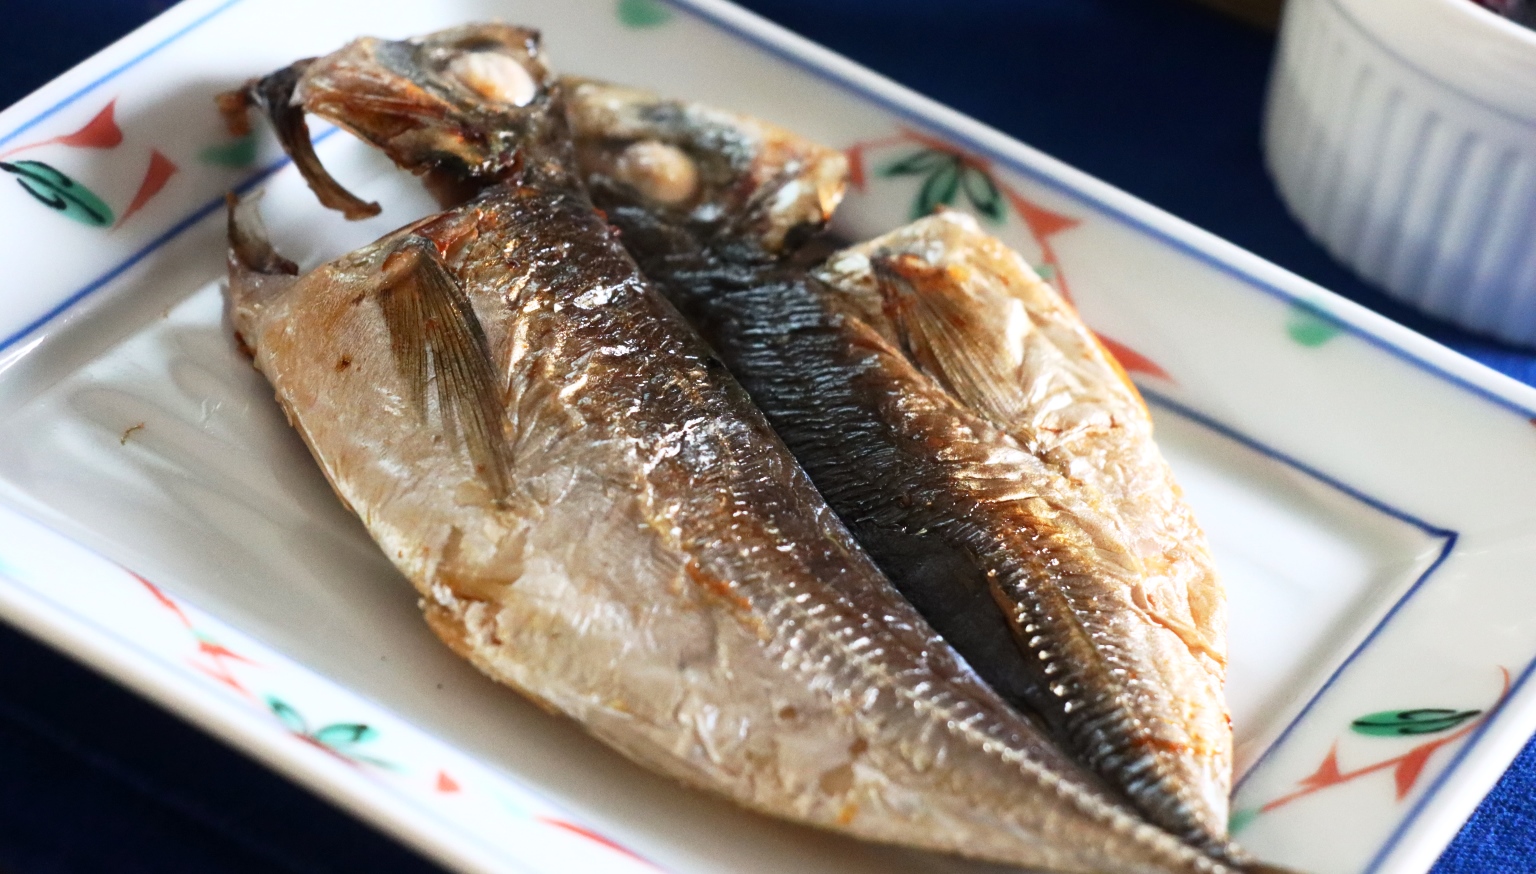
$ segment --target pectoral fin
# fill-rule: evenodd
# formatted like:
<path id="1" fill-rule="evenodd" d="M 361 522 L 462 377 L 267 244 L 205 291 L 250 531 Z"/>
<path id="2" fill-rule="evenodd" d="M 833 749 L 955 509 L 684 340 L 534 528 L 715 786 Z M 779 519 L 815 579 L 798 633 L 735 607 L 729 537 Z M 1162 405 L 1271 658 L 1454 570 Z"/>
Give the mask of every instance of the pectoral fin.
<path id="1" fill-rule="evenodd" d="M 968 291 L 962 265 L 934 266 L 915 254 L 874 255 L 870 260 L 885 311 L 905 351 L 917 367 L 965 405 L 1005 428 L 1026 414 L 1029 400 L 1024 394 L 1020 372 L 1023 351 L 1022 336 L 1013 335 L 1030 328 L 1027 317 L 1013 300 L 979 301 Z"/>
<path id="2" fill-rule="evenodd" d="M 465 450 L 474 468 L 497 502 L 507 499 L 510 488 L 510 453 L 503 429 L 505 413 L 486 337 L 465 293 L 429 241 L 412 236 L 383 263 L 384 282 L 377 296 L 391 339 L 391 350 L 408 392 L 408 400 L 424 425 L 429 417 L 428 383 L 435 384 L 436 407 L 448 439 Z"/>

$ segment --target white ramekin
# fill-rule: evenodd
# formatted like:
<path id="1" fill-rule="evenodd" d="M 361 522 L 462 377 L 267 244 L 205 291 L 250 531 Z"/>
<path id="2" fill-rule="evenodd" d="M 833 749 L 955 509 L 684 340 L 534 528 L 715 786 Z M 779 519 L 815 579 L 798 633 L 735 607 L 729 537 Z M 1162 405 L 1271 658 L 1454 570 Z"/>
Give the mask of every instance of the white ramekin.
<path id="1" fill-rule="evenodd" d="M 1394 295 L 1440 318 L 1517 343 L 1536 346 L 1536 33 L 1465 0 L 1288 0 L 1266 114 L 1264 139 L 1267 161 L 1283 198 L 1300 222 L 1338 258 Z"/>

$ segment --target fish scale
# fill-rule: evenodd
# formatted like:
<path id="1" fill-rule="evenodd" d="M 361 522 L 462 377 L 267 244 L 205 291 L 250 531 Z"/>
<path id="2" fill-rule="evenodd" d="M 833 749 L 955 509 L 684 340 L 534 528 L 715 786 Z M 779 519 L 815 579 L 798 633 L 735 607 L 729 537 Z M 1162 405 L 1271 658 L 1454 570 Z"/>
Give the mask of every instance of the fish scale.
<path id="1" fill-rule="evenodd" d="M 1134 573 L 1134 558 L 1096 559 L 1107 541 L 1125 554 L 1116 520 L 1102 520 L 1048 464 L 965 406 L 871 324 L 850 296 L 780 262 L 764 243 L 754 247 L 731 229 L 647 202 L 631 188 L 595 171 L 588 183 L 645 270 L 718 351 L 845 521 L 899 587 L 1010 701 L 1042 715 L 1066 743 L 1158 823 L 1220 855 L 1235 853 L 1225 841 L 1226 792 L 1230 779 L 1230 734 L 1222 718 L 1191 730 L 1228 732 L 1212 765 L 1178 753 L 1183 736 L 1158 737 L 1183 725 L 1161 690 L 1116 672 L 1149 663 L 1144 655 L 1127 661 L 1127 644 L 1157 630 L 1121 637 L 1133 612 L 1110 587 L 1118 574 Z M 952 603 L 966 578 L 995 580 L 1005 574 L 994 594 L 1015 625 L 1039 622 L 1056 648 L 1080 641 L 1066 660 L 1039 659 L 1040 652 L 1011 653 L 994 622 L 954 609 Z M 925 560 L 946 566 L 943 575 L 919 567 Z M 1112 611 L 1096 606 L 1101 595 L 1118 603 Z M 1207 696 L 1199 673 L 1191 694 Z M 1042 516 L 1037 495 L 1053 495 Z M 1225 717 L 1218 686 L 1213 710 Z M 604 130 L 584 134 L 600 143 Z M 1097 718 L 1102 707 L 1116 718 Z M 973 612 L 989 609 L 970 600 Z"/>
<path id="2" fill-rule="evenodd" d="M 599 186 L 599 198 L 648 272 L 705 334 L 770 418 L 862 544 L 873 548 L 900 585 L 903 570 L 892 563 L 891 531 L 927 530 L 948 531 L 948 542 L 967 545 L 975 556 L 1004 551 L 1010 556 L 1038 556 L 1040 543 L 999 547 L 997 537 L 1041 541 L 1034 525 L 983 525 L 973 520 L 985 503 L 944 491 L 925 497 L 933 500 L 904 508 L 889 501 L 888 494 L 923 495 L 923 475 L 898 478 L 905 486 L 869 476 L 869 470 L 912 470 L 912 461 L 876 423 L 916 412 L 905 410 L 869 419 L 870 401 L 859 395 L 860 366 L 848 360 L 859 339 L 846 337 L 846 314 L 832 315 L 798 275 L 776 275 L 774 264 L 764 262 L 754 281 L 745 277 L 739 263 L 724 268 L 719 282 L 700 269 L 677 275 L 655 256 L 649 227 L 654 213 L 605 194 Z M 1174 822 L 1187 819 L 1192 803 L 1165 780 L 1145 754 L 1127 754 L 1122 738 L 1138 734 L 1138 722 L 1114 702 L 1127 694 L 1099 692 L 1103 711 L 1087 706 L 1072 715 L 1064 730 L 1101 773 L 1115 773 L 1122 788 Z M 1061 602 L 1050 611 L 1037 605 L 1057 590 L 1058 576 L 1040 565 L 1020 569 L 1015 583 L 1021 622 L 1075 614 Z M 1034 711 L 1052 711 L 1033 684 L 1007 684 L 1018 670 L 988 675 L 991 684 L 1012 691 Z M 1110 671 L 1119 669 L 1116 640 L 1098 633 L 1092 653 L 1074 660 L 1077 665 L 1103 660 Z M 982 466 L 962 469 L 957 479 L 972 478 L 985 489 L 993 480 L 1011 482 L 1010 472 L 989 472 L 983 451 Z M 936 427 L 913 427 L 919 433 L 951 433 L 959 412 L 940 409 Z M 963 464 L 974 441 L 949 441 L 937 455 Z M 1050 683 L 1048 690 L 1064 701 L 1087 705 L 1075 684 Z M 889 392 L 873 401 L 888 410 L 912 397 Z M 1012 661 L 1005 644 L 983 645 L 991 656 Z M 1057 642 L 1096 634 L 1054 633 Z M 815 363 L 840 363 L 817 374 Z M 952 626 L 937 627 L 953 642 Z"/>
<path id="3" fill-rule="evenodd" d="M 868 838 L 1063 872 L 1218 872 L 1234 870 L 1139 819 L 995 694 L 897 593 L 853 539 L 712 352 L 638 271 L 573 174 L 559 87 L 547 76 L 536 36 L 516 28 L 484 24 L 389 45 L 366 39 L 302 66 L 294 103 L 265 102 L 273 115 L 307 108 L 345 125 L 438 185 L 454 174 L 493 168 L 494 182 L 478 197 L 301 278 L 267 271 L 239 210 L 232 216 L 231 299 L 237 327 L 332 483 L 421 592 L 429 624 L 450 646 L 485 672 L 560 713 L 642 764 L 760 811 Z M 333 312 L 345 297 L 378 295 L 380 267 L 414 237 L 470 239 L 439 266 L 453 275 L 487 338 L 497 384 L 508 388 L 503 434 L 512 445 L 513 499 L 498 504 L 484 487 L 486 476 L 450 441 L 434 440 L 430 427 L 402 431 L 376 402 L 378 395 L 411 396 L 398 367 L 372 367 L 393 348 L 373 308 Z M 512 58 L 540 82 L 529 104 L 492 110 L 453 79 L 451 61 L 468 51 Z M 338 339 L 355 346 L 360 365 L 343 373 L 325 365 Z M 823 210 L 818 187 L 773 202 L 774 209 Z M 295 160 L 316 189 L 344 199 L 316 161 Z M 559 260 L 517 257 L 529 245 L 570 252 Z M 593 350 L 637 349 L 602 367 Z M 387 104 L 419 125 L 403 138 L 400 117 L 378 113 Z M 539 441 L 524 431 L 558 420 L 556 435 Z M 496 135 L 464 139 L 463 133 L 490 122 Z M 750 285 L 761 277 L 749 264 L 733 277 Z M 602 547 L 584 548 L 575 531 L 590 532 Z M 464 69 L 506 69 L 505 63 L 476 62 Z M 761 218 L 749 204 L 739 216 L 749 223 Z M 327 315 L 340 330 L 314 332 Z M 401 469 L 418 480 L 402 490 Z M 345 383 L 367 368 L 369 381 Z"/>

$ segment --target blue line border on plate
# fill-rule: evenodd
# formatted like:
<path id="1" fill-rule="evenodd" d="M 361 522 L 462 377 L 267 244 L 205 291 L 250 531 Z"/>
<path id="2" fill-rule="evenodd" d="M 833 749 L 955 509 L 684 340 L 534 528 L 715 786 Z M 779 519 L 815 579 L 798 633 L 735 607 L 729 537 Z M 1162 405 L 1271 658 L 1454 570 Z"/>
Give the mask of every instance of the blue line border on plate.
<path id="1" fill-rule="evenodd" d="M 879 106 L 916 125 L 940 132 L 943 136 L 1045 186 L 1085 204 L 1100 213 L 1155 238 L 1192 258 L 1286 303 L 1301 304 L 1344 331 L 1416 367 L 1525 418 L 1536 418 L 1536 408 L 1528 407 L 1452 373 L 1323 308 L 1318 303 L 1267 282 L 1167 232 L 1002 151 L 981 142 L 945 122 L 928 117 L 876 91 L 807 60 L 794 51 L 697 6 L 690 0 L 663 0 L 668 3 L 771 54 Z"/>
<path id="2" fill-rule="evenodd" d="M 1377 510 L 1420 529 L 1430 536 L 1456 538 L 1458 532 L 1439 527 L 1377 499 L 1292 456 L 1264 444 L 1180 402 L 1138 383 L 1137 388 L 1150 401 L 1266 456 L 1282 462 L 1324 483 Z"/>
<path id="3" fill-rule="evenodd" d="M 226 0 L 222 4 L 207 12 L 168 36 L 54 104 L 7 134 L 0 136 L 0 148 L 33 127 L 124 72 L 222 13 L 243 0 Z"/>
<path id="4" fill-rule="evenodd" d="M 1524 668 L 1511 684 L 1507 693 L 1491 708 L 1485 720 L 1464 741 L 1451 759 L 1430 784 L 1408 812 L 1399 822 L 1386 841 L 1364 869 L 1363 874 L 1375 874 L 1385 862 L 1423 810 L 1463 762 L 1477 743 L 1503 712 L 1507 704 L 1536 672 L 1536 660 Z"/>
<path id="5" fill-rule="evenodd" d="M 690 0 L 663 0 L 668 3 L 771 54 L 921 126 L 942 131 L 947 137 L 991 158 L 1011 169 L 1156 239 L 1194 259 L 1282 301 L 1307 304 L 1315 315 L 1399 359 L 1525 418 L 1536 418 L 1535 410 L 1449 372 L 1299 296 L 1271 284 L 1164 231 L 1011 156 L 985 144 L 943 122 L 925 116 L 877 92 L 804 59 L 799 54 L 696 5 Z M 40 121 L 242 1 L 228 0 L 138 55 L 74 93 L 0 139 L 0 147 Z M 78 291 L 68 299 L 72 303 L 100 288 L 110 277 Z M 21 333 L 0 341 L 0 354 L 21 339 Z M 28 329 L 35 330 L 46 318 Z"/>
<path id="6" fill-rule="evenodd" d="M 1433 561 L 1395 602 L 1361 642 L 1346 656 L 1290 722 L 1234 785 L 1234 794 L 1282 744 L 1345 670 L 1374 640 L 1387 624 L 1445 562 L 1454 550 L 1461 536 L 1456 531 L 1439 527 L 1385 503 L 1292 456 L 1268 446 L 1210 417 L 1153 390 L 1138 386 L 1144 396 L 1151 402 L 1247 448 L 1296 470 L 1384 514 L 1417 528 L 1429 536 L 1443 541 L 1440 551 Z"/>
<path id="7" fill-rule="evenodd" d="M 937 132 L 956 142 L 1132 228 L 1153 237 L 1188 256 L 1286 303 L 1302 304 L 1343 331 L 1416 368 L 1527 419 L 1536 419 L 1536 411 L 1446 370 L 1323 308 L 1318 304 L 1265 281 L 1095 197 L 980 141 L 944 122 L 926 116 L 873 90 L 805 59 L 800 54 L 694 4 L 693 0 L 665 0 L 669 5 L 682 10 L 840 88 L 847 90 L 903 119 Z M 1457 538 L 1455 533 L 1432 526 L 1367 496 L 1279 452 L 1273 451 L 1183 406 L 1160 397 L 1167 407 L 1194 414 L 1190 417 L 1356 497 L 1411 524 L 1443 532 L 1449 537 L 1439 556 L 1313 696 L 1294 720 L 1246 772 L 1253 775 L 1346 668 L 1449 557 Z M 1457 753 L 1398 824 L 1364 870 L 1364 874 L 1374 874 L 1427 805 L 1502 711 L 1502 701 L 1486 721 L 1468 737 Z M 1536 669 L 1535 659 L 1521 673 L 1504 700 L 1514 695 Z"/>
<path id="8" fill-rule="evenodd" d="M 205 203 L 130 255 L 124 260 L 69 296 L 45 313 L 0 341 L 0 354 L 64 312 L 112 281 L 189 228 L 195 225 L 225 205 L 225 198 L 221 196 Z M 264 166 L 251 175 L 233 185 L 230 190 L 236 194 L 243 194 L 291 163 L 291 159 L 285 156 Z M 311 142 L 318 144 L 334 134 L 339 128 L 332 127 L 315 136 Z"/>
<path id="9" fill-rule="evenodd" d="M 937 131 L 1029 178 L 1078 201 L 1268 295 L 1290 303 L 1307 302 L 1315 312 L 1348 333 L 1417 368 L 1526 418 L 1536 417 L 1536 411 L 1446 371 L 1375 334 L 1255 276 L 1101 200 L 941 122 L 803 58 L 799 54 L 685 0 L 665 0 L 669 4 L 863 98 L 911 122 Z M 1148 392 L 1154 402 L 1317 479 L 1381 511 L 1447 540 L 1441 554 L 1340 666 L 1277 739 L 1247 772 L 1253 774 L 1344 670 L 1444 562 L 1456 544 L 1457 533 L 1428 524 L 1348 486 L 1290 456 L 1276 451 L 1168 398 Z M 79 302 L 105 286 L 153 252 L 218 209 L 223 198 L 207 202 L 127 258 L 0 343 L 1 353 Z M 242 1 L 227 0 L 0 138 L 1 147 L 69 105 Z M 1502 710 L 1502 700 L 1406 815 L 1369 865 L 1366 871 L 1375 872 L 1430 800 Z M 236 185 L 237 193 L 248 190 L 289 163 L 285 157 Z M 1529 679 L 1536 667 L 1534 660 L 1511 686 L 1511 696 Z M 333 133 L 327 130 L 317 141 Z"/>
<path id="10" fill-rule="evenodd" d="M 1246 771 L 1233 787 L 1234 796 L 1284 742 L 1346 669 L 1372 642 L 1399 611 L 1441 567 L 1454 551 L 1460 536 L 1458 532 L 1436 526 L 1374 498 L 1287 454 L 1274 449 L 1222 423 L 1155 391 L 1138 386 L 1151 403 L 1309 476 L 1385 514 L 1418 528 L 1426 534 L 1444 540 L 1439 554 L 1364 638 L 1340 663 L 1291 721 Z M 1514 680 L 1505 695 L 1491 708 L 1487 717 L 1466 739 L 1397 824 L 1363 869 L 1363 874 L 1375 874 L 1424 810 L 1503 711 L 1507 703 L 1536 672 L 1536 661 L 1531 661 Z"/>

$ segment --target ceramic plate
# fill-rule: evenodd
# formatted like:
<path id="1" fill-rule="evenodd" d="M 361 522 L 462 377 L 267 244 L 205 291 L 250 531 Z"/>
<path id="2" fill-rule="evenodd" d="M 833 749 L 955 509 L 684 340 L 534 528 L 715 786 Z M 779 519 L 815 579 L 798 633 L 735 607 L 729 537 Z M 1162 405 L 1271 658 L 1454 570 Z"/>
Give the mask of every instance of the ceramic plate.
<path id="1" fill-rule="evenodd" d="M 1152 400 L 1162 442 L 1210 535 L 1232 599 L 1230 695 L 1240 758 L 1233 831 L 1261 857 L 1315 873 L 1425 870 L 1536 726 L 1536 699 L 1526 686 L 1536 654 L 1536 589 L 1527 580 L 1536 554 L 1536 394 L 1132 198 L 723 3 L 706 0 L 447 0 L 413 3 L 188 0 L 0 116 L 0 252 L 8 278 L 0 318 L 0 611 L 10 620 L 180 712 L 456 869 L 479 871 L 864 872 L 975 871 L 967 863 L 876 847 L 754 816 L 649 775 L 459 663 L 424 628 L 411 590 L 337 501 L 221 322 L 222 192 L 266 187 L 265 212 L 283 250 L 310 267 L 429 210 L 415 183 L 349 137 L 317 129 L 321 157 L 353 191 L 386 204 L 380 218 L 352 225 L 319 208 L 265 133 L 236 140 L 222 130 L 211 99 L 217 91 L 365 32 L 397 37 L 490 16 L 542 26 L 559 66 L 752 112 L 848 150 L 855 181 L 839 229 L 852 238 L 881 233 L 943 202 L 976 213 L 1076 301 Z"/>

